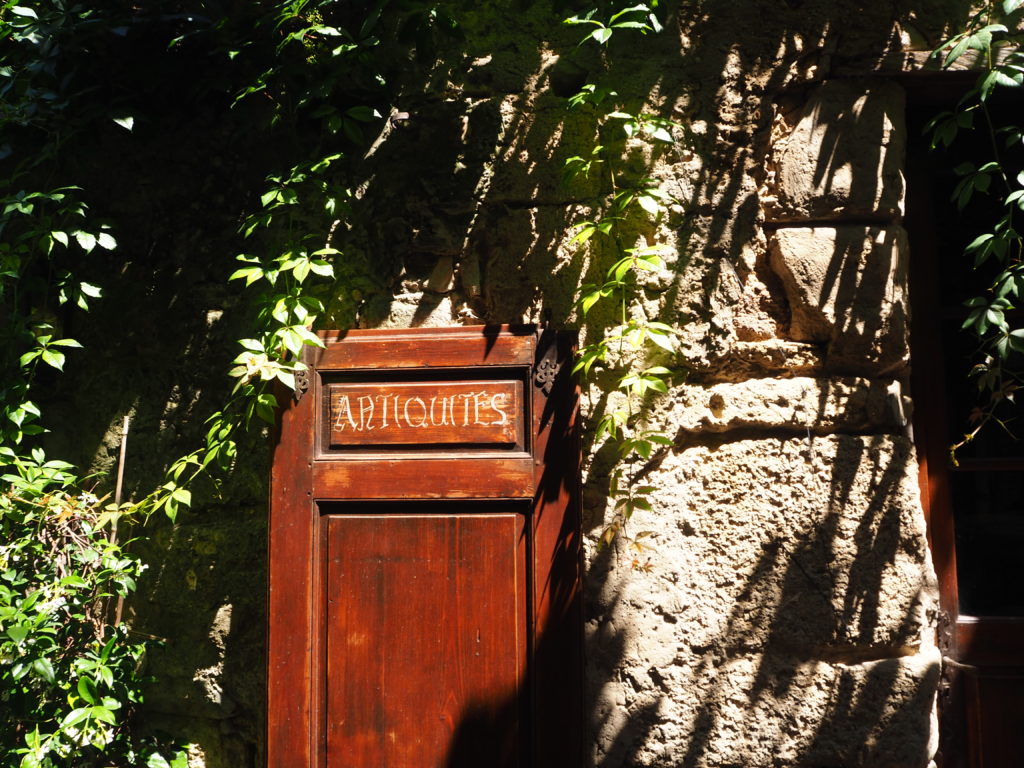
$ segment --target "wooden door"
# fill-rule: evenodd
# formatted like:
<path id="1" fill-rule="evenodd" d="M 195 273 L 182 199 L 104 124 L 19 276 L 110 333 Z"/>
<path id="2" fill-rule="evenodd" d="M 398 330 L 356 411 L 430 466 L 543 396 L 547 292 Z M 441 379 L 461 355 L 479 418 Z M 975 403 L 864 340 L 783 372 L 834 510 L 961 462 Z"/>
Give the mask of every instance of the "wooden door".
<path id="1" fill-rule="evenodd" d="M 427 766 L 519 768 L 525 734 L 519 711 L 526 669 L 525 515 L 512 512 L 484 512 L 478 504 L 464 502 L 439 506 L 434 514 L 347 514 L 340 508 L 323 516 L 326 567 L 325 588 L 326 751 L 328 768 L 356 768 L 362 766 Z"/>
<path id="2" fill-rule="evenodd" d="M 956 180 L 951 170 L 957 160 L 929 157 L 921 147 L 909 156 L 908 217 L 911 247 L 913 319 L 912 350 L 915 436 L 920 464 L 922 499 L 928 520 L 930 541 L 940 587 L 941 613 L 939 643 L 945 660 L 940 695 L 941 738 L 940 765 L 944 768 L 1016 768 L 1024 763 L 1024 573 L 1024 444 L 991 425 L 951 460 L 950 446 L 963 436 L 977 394 L 967 376 L 975 343 L 959 329 L 966 314 L 962 301 L 978 289 L 985 276 L 975 273 L 961 251 L 973 237 L 969 213 L 959 213 L 948 199 Z M 1015 420 L 1019 437 L 1024 413 L 1018 404 Z"/>
<path id="3" fill-rule="evenodd" d="M 580 765 L 582 705 L 580 649 L 577 392 L 570 376 L 571 340 L 525 328 L 460 328 L 394 332 L 370 331 L 326 335 L 327 349 L 311 360 L 307 391 L 283 413 L 272 483 L 270 542 L 270 619 L 268 689 L 268 765 L 273 768 L 567 768 Z"/>

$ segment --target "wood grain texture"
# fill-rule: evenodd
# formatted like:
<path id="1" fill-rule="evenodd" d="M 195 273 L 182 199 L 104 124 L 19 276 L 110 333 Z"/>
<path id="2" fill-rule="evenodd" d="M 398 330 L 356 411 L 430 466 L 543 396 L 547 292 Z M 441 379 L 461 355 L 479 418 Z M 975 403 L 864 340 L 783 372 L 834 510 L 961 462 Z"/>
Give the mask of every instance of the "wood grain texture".
<path id="1" fill-rule="evenodd" d="M 268 768 L 421 768 L 578 768 L 582 763 L 582 621 L 579 594 L 580 564 L 578 392 L 568 373 L 572 338 L 503 327 L 354 332 L 343 337 L 328 334 L 328 353 L 311 359 L 310 392 L 283 414 L 272 479 L 268 750 Z M 522 428 L 515 445 L 401 444 L 330 447 L 330 388 L 367 382 L 404 386 L 423 384 L 443 389 L 461 381 L 514 384 L 521 398 Z"/>
<path id="2" fill-rule="evenodd" d="M 308 728 L 313 715 L 312 653 L 314 641 L 313 566 L 315 555 L 311 444 L 315 398 L 306 397 L 298 403 L 292 403 L 282 413 L 271 473 L 268 536 L 268 665 L 267 768 L 289 768 L 311 765 L 312 746 L 315 738 Z"/>
<path id="3" fill-rule="evenodd" d="M 959 609 L 955 539 L 949 475 L 949 435 L 947 414 L 951 412 L 944 385 L 944 356 L 941 326 L 941 307 L 938 274 L 932 259 L 925 256 L 937 254 L 940 248 L 935 235 L 933 189 L 921 167 L 928 160 L 917 152 L 912 157 L 911 180 L 915 193 L 909 198 L 907 214 L 914 258 L 910 261 L 911 298 L 912 302 L 911 347 L 914 363 L 911 370 L 911 385 L 914 401 L 914 435 L 919 465 L 919 482 L 928 529 L 928 540 L 940 588 L 940 607 L 952 618 L 957 616 Z"/>
<path id="4" fill-rule="evenodd" d="M 534 462 L 529 456 L 521 456 L 490 458 L 475 457 L 432 459 L 394 459 L 378 457 L 374 459 L 337 461 L 316 461 L 314 468 L 314 482 L 318 499 L 404 499 L 531 498 L 535 489 Z"/>
<path id="5" fill-rule="evenodd" d="M 519 696 L 525 668 L 525 547 L 522 516 L 513 514 L 459 515 L 341 515 L 324 518 L 327 529 L 327 695 L 326 730 L 327 768 L 512 768 L 520 765 L 521 726 L 516 707 L 506 708 L 500 703 Z M 472 733 L 472 739 L 457 738 L 457 731 L 469 720 L 488 724 Z"/>
<path id="6" fill-rule="evenodd" d="M 497 447 L 521 445 L 524 428 L 523 385 L 521 381 L 507 380 L 481 381 L 332 383 L 327 385 L 327 419 L 330 448 L 350 446 L 478 445 Z"/>
<path id="7" fill-rule="evenodd" d="M 535 336 L 531 327 L 485 326 L 469 326 L 454 328 L 391 330 L 354 330 L 341 334 L 330 332 L 322 333 L 326 346 L 315 360 L 316 368 L 322 371 L 352 369 L 380 370 L 410 368 L 466 367 L 504 365 L 530 365 L 533 361 Z"/>

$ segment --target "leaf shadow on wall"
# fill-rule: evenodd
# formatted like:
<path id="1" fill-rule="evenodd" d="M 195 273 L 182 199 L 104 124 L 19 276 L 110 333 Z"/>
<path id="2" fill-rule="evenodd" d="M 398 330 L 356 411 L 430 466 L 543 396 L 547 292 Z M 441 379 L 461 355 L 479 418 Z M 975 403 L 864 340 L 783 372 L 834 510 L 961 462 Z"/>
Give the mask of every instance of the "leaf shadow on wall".
<path id="1" fill-rule="evenodd" d="M 916 658 L 931 609 L 923 538 L 910 546 L 907 533 L 917 527 L 909 484 L 914 476 L 911 445 L 898 437 L 840 435 L 820 437 L 779 450 L 779 458 L 796 464 L 816 462 L 834 467 L 829 480 L 811 478 L 807 490 L 772 512 L 778 535 L 764 536 L 763 554 L 746 566 L 734 609 L 715 635 L 705 642 L 696 668 L 687 670 L 700 694 L 681 766 L 697 766 L 730 759 L 730 748 L 746 752 L 752 765 L 784 759 L 786 765 L 924 765 L 929 751 L 931 709 L 938 680 L 937 657 L 926 653 Z M 917 594 L 893 586 L 913 567 L 918 573 Z"/>
<path id="2" fill-rule="evenodd" d="M 412 301 L 411 324 L 433 322 L 442 303 L 464 304 L 489 323 L 546 317 L 559 328 L 571 322 L 577 284 L 600 279 L 616 254 L 606 246 L 589 262 L 580 251 L 560 251 L 567 229 L 590 213 L 610 192 L 597 181 L 568 191 L 559 186 L 561 160 L 598 140 L 593 115 L 563 128 L 564 96 L 581 73 L 601 75 L 599 57 L 573 52 L 577 31 L 558 32 L 558 61 L 537 47 L 558 23 L 536 3 L 528 18 L 509 8 L 495 32 L 452 48 L 451 59 L 408 87 L 399 106 L 411 114 L 365 162 L 370 183 L 355 206 L 367 227 L 353 234 L 353 255 L 386 273 L 365 305 L 369 324 L 407 319 L 395 307 Z M 119 276 L 105 304 L 75 334 L 93 351 L 91 360 L 68 364 L 75 383 L 54 394 L 56 412 L 82 427 L 65 439 L 86 464 L 97 455 L 109 464 L 117 445 L 104 443 L 107 426 L 135 407 L 127 486 L 139 490 L 162 471 L 162 462 L 195 446 L 203 418 L 223 401 L 223 389 L 210 383 L 227 365 L 229 343 L 247 323 L 222 286 L 238 247 L 236 201 L 258 189 L 279 148 L 271 140 L 239 145 L 223 120 L 223 98 L 187 114 L 179 104 L 194 103 L 175 90 L 155 97 L 151 112 L 164 134 L 147 133 L 141 120 L 129 147 L 98 131 L 95 150 L 110 162 L 92 170 L 100 197 L 123 201 L 124 209 L 100 212 L 134 222 L 102 270 Z M 663 320 L 694 328 L 719 360 L 730 352 L 729 304 L 737 298 L 742 251 L 761 237 L 759 193 L 773 101 L 794 69 L 807 71 L 829 55 L 841 61 L 843 44 L 874 16 L 821 0 L 779 5 L 765 0 L 670 16 L 665 34 L 611 49 L 631 71 L 621 96 L 634 109 L 658 93 L 658 115 L 686 122 L 694 150 L 666 162 L 667 186 L 682 200 L 668 227 L 679 234 L 674 282 L 658 294 Z M 211 766 L 252 766 L 261 764 L 265 606 L 263 499 L 267 452 L 255 440 L 245 455 L 215 524 L 196 517 L 159 525 L 136 627 L 173 640 L 151 655 L 151 668 L 167 687 L 153 695 L 142 717 L 201 743 Z M 630 765 L 702 765 L 712 760 L 723 715 L 721 694 L 731 684 L 728 663 L 752 648 L 741 604 L 704 651 L 687 638 L 683 620 L 671 626 L 689 655 L 702 656 L 692 679 L 680 679 L 680 663 L 627 679 L 624 665 L 637 632 L 621 566 L 608 550 L 593 555 L 586 575 L 583 602 L 588 654 L 584 689 L 589 763 L 608 768 Z M 807 531 L 793 549 L 769 545 L 748 576 L 757 625 L 769 628 L 769 648 L 743 695 L 750 706 L 798 688 L 801 664 L 832 664 L 847 628 L 867 633 L 879 608 L 869 591 L 857 589 L 832 612 L 816 594 L 831 594 L 828 554 L 838 521 Z M 839 676 L 826 722 L 816 727 L 809 749 L 785 759 L 810 765 L 808 755 L 838 755 L 837 734 L 852 721 L 862 734 L 889 716 L 877 702 L 902 678 L 898 659 L 879 658 L 863 680 Z M 863 584 L 877 580 L 894 543 L 877 532 L 895 525 L 881 489 L 856 539 Z M 588 503 L 583 526 L 590 533 L 602 525 L 612 447 L 600 446 L 586 472 Z M 458 725 L 453 761 L 464 745 L 486 737 L 503 711 L 523 705 L 516 699 L 470 714 Z M 463 300 L 449 290 L 419 291 L 445 257 L 451 260 Z M 672 706 L 693 703 L 695 725 L 681 741 L 671 734 Z M 818 621 L 818 639 L 792 652 L 787 627 L 809 620 Z M 871 466 L 871 454 L 850 443 L 843 449 L 846 465 Z M 931 684 L 927 672 L 907 709 L 918 717 Z M 756 588 L 781 569 L 782 599 Z M 832 504 L 840 506 L 851 477 L 836 472 Z M 557 647 L 542 637 L 536 658 L 557 661 Z M 829 276 L 841 295 L 858 290 L 843 273 Z M 613 318 L 596 315 L 586 334 L 591 341 Z M 475 298 L 468 282 L 476 261 L 481 294 Z M 654 234 L 649 224 L 630 223 L 637 236 Z M 204 81 L 201 72 L 179 74 L 184 84 Z M 870 469 L 886 483 L 896 466 Z M 837 127 L 828 140 L 841 150 L 842 133 Z M 112 328 L 122 335 L 117 350 L 109 342 Z M 857 188 L 874 182 L 858 176 Z"/>
<path id="3" fill-rule="evenodd" d="M 768 540 L 755 563 L 736 562 L 737 605 L 716 636 L 696 642 L 687 637 L 683 620 L 673 630 L 683 651 L 667 669 L 654 667 L 647 680 L 624 670 L 630 628 L 626 594 L 610 553 L 596 555 L 587 570 L 585 603 L 588 622 L 587 715 L 591 723 L 588 763 L 610 768 L 626 765 L 702 766 L 748 758 L 722 754 L 727 732 L 738 732 L 759 748 L 750 765 L 886 764 L 885 747 L 915 763 L 927 754 L 930 710 L 939 672 L 932 660 L 905 662 L 919 643 L 920 605 L 908 606 L 903 618 L 885 617 L 893 637 L 879 640 L 881 587 L 907 530 L 914 528 L 888 496 L 914 471 L 906 444 L 894 452 L 890 463 L 877 463 L 872 445 L 842 436 L 828 488 L 828 512 L 812 525 L 792 527 L 790 539 Z M 795 94 L 793 69 L 828 77 L 829 69 L 870 72 L 869 58 L 892 45 L 891 26 L 867 27 L 880 19 L 828 4 L 801 2 L 782 8 L 725 8 L 669 28 L 681 34 L 665 47 L 655 38 L 635 51 L 628 94 L 638 102 L 655 92 L 665 99 L 659 116 L 681 119 L 671 97 L 686 94 L 685 121 L 702 129 L 692 137 L 700 164 L 667 163 L 681 191 L 683 219 L 675 222 L 680 242 L 675 284 L 661 294 L 661 319 L 694 327 L 710 348 L 691 380 L 697 383 L 751 374 L 737 357 L 730 313 L 751 270 L 771 284 L 777 339 L 790 342 L 785 326 L 791 312 L 781 280 L 768 263 L 761 197 L 774 101 L 786 89 Z M 564 226 L 586 216 L 606 189 L 590 189 L 575 197 L 553 193 L 549 178 L 532 171 L 579 147 L 563 135 L 559 146 L 537 116 L 508 131 L 521 163 L 504 165 L 486 194 L 467 242 L 481 254 L 485 287 L 482 314 L 494 322 L 543 315 L 559 326 L 573 319 L 572 301 L 576 282 L 599 282 L 615 254 L 599 248 L 595 259 L 551 250 L 563 240 Z M 847 308 L 879 305 L 877 286 L 863 280 L 862 239 L 840 236 L 830 259 L 822 295 L 833 296 L 840 315 L 835 335 L 803 340 L 825 364 L 804 373 L 854 374 L 860 357 L 871 345 L 898 346 L 906 317 L 871 315 L 858 325 Z M 862 120 L 857 132 L 881 140 L 882 125 L 871 117 L 848 113 L 827 127 L 813 182 L 828 189 L 844 167 L 851 121 Z M 592 532 L 603 526 L 608 473 L 615 460 L 615 447 L 594 445 L 592 434 L 587 439 L 585 528 Z M 826 701 L 787 725 L 778 703 L 820 683 L 827 688 Z M 848 532 L 841 505 L 863 476 L 876 485 L 859 526 Z M 857 172 L 848 180 L 850 197 L 873 199 L 880 191 L 874 173 Z M 848 574 L 834 575 L 833 551 L 848 534 L 855 541 Z M 736 722 L 723 703 L 736 694 L 744 712 L 768 711 L 765 722 Z M 592 342 L 616 319 L 597 315 L 584 331 Z M 869 253 L 868 273 L 891 268 L 883 252 Z M 753 429 L 726 439 L 777 440 L 779 435 Z M 933 10 L 925 2 L 901 10 L 902 18 Z M 654 479 L 667 453 L 642 469 Z M 744 249 L 758 251 L 756 264 L 743 263 Z M 898 373 L 898 364 L 867 375 Z M 595 421 L 604 406 L 603 395 L 591 417 Z M 679 449 L 702 439 L 680 438 Z M 785 436 L 799 445 L 799 430 Z M 872 152 L 870 138 L 857 151 Z M 618 702 L 608 696 L 626 691 Z"/>

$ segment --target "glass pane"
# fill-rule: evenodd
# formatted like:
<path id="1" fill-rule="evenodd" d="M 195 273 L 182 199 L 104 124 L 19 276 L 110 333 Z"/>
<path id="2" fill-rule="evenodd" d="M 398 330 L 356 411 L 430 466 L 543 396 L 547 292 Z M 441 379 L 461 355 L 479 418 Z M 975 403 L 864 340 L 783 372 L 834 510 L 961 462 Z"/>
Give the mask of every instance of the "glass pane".
<path id="1" fill-rule="evenodd" d="M 1024 616 L 1024 391 L 1020 403 L 1002 400 L 994 413 L 999 423 L 990 422 L 955 453 L 960 466 L 950 473 L 956 543 L 957 577 L 961 613 L 972 615 Z M 967 313 L 964 300 L 986 294 L 1000 266 L 994 261 L 977 267 L 963 249 L 980 233 L 988 230 L 1001 213 L 999 196 L 979 195 L 961 211 L 949 201 L 959 177 L 951 170 L 962 162 L 978 162 L 978 156 L 989 151 L 981 134 L 976 145 L 964 140 L 944 156 L 933 171 L 935 215 L 935 242 L 938 246 L 933 263 L 936 271 L 945 375 L 948 436 L 950 445 L 958 443 L 977 426 L 978 409 L 988 406 L 988 392 L 980 393 L 969 372 L 979 360 L 979 342 L 973 334 L 960 330 Z M 1003 157 L 1008 166 L 1020 165 L 1020 149 Z M 1024 325 L 1020 310 L 1008 319 L 1015 328 Z M 1024 370 L 1024 360 L 1010 360 L 1009 369 Z"/>
<path id="2" fill-rule="evenodd" d="M 1002 616 L 1024 615 L 1024 513 L 1024 473 L 1012 471 L 977 472 L 959 471 L 951 474 L 956 535 L 958 580 L 960 609 L 963 614 Z"/>

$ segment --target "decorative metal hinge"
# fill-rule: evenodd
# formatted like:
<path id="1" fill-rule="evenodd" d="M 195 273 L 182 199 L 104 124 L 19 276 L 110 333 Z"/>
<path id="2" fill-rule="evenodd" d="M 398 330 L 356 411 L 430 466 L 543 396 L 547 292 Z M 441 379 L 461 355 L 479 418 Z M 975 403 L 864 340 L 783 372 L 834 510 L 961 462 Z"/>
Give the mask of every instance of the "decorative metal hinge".
<path id="1" fill-rule="evenodd" d="M 299 402 L 309 389 L 310 385 L 310 371 L 308 365 L 294 372 L 295 387 L 294 390 L 294 398 L 296 402 Z"/>
<path id="2" fill-rule="evenodd" d="M 952 656 L 953 650 L 953 641 L 954 623 L 949 613 L 944 610 L 939 610 L 937 617 L 937 642 L 940 652 L 943 656 Z"/>
<path id="3" fill-rule="evenodd" d="M 537 386 L 541 388 L 545 395 L 550 395 L 558 372 L 558 367 L 557 363 L 550 359 L 546 358 L 541 360 L 538 366 L 535 375 L 535 382 Z"/>
<path id="4" fill-rule="evenodd" d="M 948 711 L 952 700 L 952 696 L 957 674 L 961 665 L 952 658 L 954 652 L 953 643 L 954 622 L 948 612 L 944 610 L 940 610 L 937 617 L 937 643 L 941 657 L 941 669 L 938 690 L 939 705 L 942 711 Z"/>
<path id="5" fill-rule="evenodd" d="M 534 379 L 535 385 L 541 389 L 545 395 L 550 395 L 560 368 L 558 357 L 558 347 L 556 335 L 545 330 L 538 341 L 538 347 L 544 351 L 535 366 Z"/>

